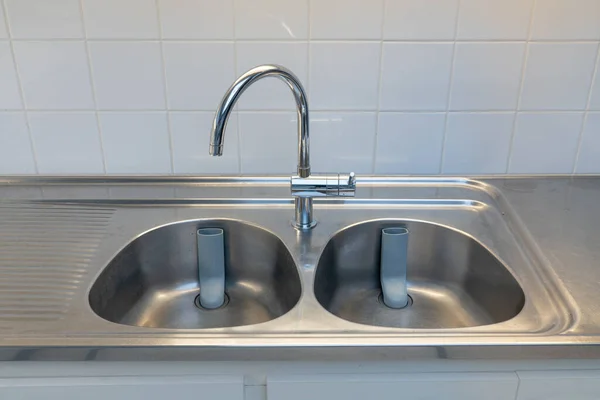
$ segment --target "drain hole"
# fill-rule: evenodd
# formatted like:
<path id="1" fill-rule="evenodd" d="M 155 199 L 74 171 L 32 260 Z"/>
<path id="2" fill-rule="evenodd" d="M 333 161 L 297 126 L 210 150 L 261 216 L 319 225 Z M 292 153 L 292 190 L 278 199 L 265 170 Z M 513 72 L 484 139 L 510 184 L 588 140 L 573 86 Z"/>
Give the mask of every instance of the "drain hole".
<path id="1" fill-rule="evenodd" d="M 224 308 L 228 305 L 230 301 L 229 296 L 225 293 L 224 298 L 224 300 L 223 304 L 219 307 L 214 309 L 210 309 L 203 307 L 200 303 L 200 295 L 197 295 L 194 300 L 194 305 L 199 309 L 205 311 L 212 311 L 219 310 Z"/>
<path id="2" fill-rule="evenodd" d="M 400 310 L 405 309 L 413 305 L 413 299 L 409 294 L 408 297 L 408 301 L 406 306 L 401 308 L 394 308 L 388 307 L 385 303 L 383 299 L 383 293 L 380 293 L 377 299 L 378 302 L 382 305 L 392 310 Z"/>

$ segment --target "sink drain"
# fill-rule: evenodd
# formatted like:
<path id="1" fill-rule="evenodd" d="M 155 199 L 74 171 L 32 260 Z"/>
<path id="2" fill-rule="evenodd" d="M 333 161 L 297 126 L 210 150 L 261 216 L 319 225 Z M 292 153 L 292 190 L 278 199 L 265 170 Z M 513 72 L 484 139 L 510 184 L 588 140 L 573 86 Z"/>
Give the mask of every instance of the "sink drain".
<path id="1" fill-rule="evenodd" d="M 194 305 L 199 309 L 205 311 L 213 311 L 222 309 L 228 305 L 230 301 L 229 297 L 226 293 L 224 296 L 224 300 L 223 304 L 219 307 L 218 308 L 210 309 L 203 307 L 200 303 L 200 295 L 197 295 L 194 300 Z"/>
<path id="2" fill-rule="evenodd" d="M 377 299 L 378 302 L 385 307 L 394 310 L 400 310 L 405 309 L 413 305 L 413 299 L 409 294 L 408 296 L 408 300 L 407 305 L 401 308 L 392 308 L 386 305 L 383 299 L 383 293 L 380 293 Z"/>

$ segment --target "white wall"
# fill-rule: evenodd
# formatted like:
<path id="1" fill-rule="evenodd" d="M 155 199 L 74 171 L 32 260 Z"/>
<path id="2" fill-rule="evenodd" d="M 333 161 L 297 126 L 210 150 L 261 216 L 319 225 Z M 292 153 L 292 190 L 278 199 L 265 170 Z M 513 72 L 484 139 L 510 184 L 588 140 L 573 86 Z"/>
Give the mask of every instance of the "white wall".
<path id="1" fill-rule="evenodd" d="M 600 0 L 3 0 L 0 19 L 0 174 L 167 173 L 226 174 L 291 173 L 295 167 L 295 120 L 292 97 L 281 82 L 261 81 L 243 96 L 237 116 L 230 121 L 224 157 L 217 159 L 207 156 L 209 127 L 219 99 L 236 76 L 258 63 L 280 63 L 292 69 L 303 82 L 310 96 L 313 171 L 354 170 L 359 173 L 429 174 L 600 173 L 600 83 L 598 55 L 600 36 Z"/>

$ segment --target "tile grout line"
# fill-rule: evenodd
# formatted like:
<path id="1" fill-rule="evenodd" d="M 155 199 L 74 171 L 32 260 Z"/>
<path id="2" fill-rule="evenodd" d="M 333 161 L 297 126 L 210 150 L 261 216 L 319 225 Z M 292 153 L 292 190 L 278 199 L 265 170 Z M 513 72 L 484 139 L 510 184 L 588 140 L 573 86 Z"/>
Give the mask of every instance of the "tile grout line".
<path id="1" fill-rule="evenodd" d="M 595 63 L 587 99 L 586 108 L 584 112 L 582 123 L 579 134 L 578 139 L 576 155 L 575 156 L 572 170 L 572 174 L 576 173 L 578 163 L 581 151 L 585 129 L 586 128 L 590 110 L 594 87 L 597 79 L 599 79 L 598 74 L 598 69 L 600 69 L 600 43 L 598 43 L 597 46 Z"/>
<path id="2" fill-rule="evenodd" d="M 523 110 L 507 109 L 482 109 L 478 110 L 472 109 L 459 109 L 446 111 L 442 109 L 401 109 L 395 110 L 391 109 L 379 110 L 380 113 L 387 114 L 421 114 L 425 113 L 430 114 L 462 114 L 466 113 L 471 114 L 505 114 L 514 113 L 541 114 L 552 114 L 581 113 L 587 110 L 583 108 L 581 109 L 545 109 L 541 110 L 527 109 Z M 100 108 L 97 112 L 126 113 L 136 112 L 141 113 L 165 113 L 166 111 L 186 113 L 194 113 L 201 112 L 214 113 L 215 109 L 189 109 L 185 108 L 157 109 L 138 108 L 124 109 Z M 39 113 L 79 113 L 94 112 L 96 109 L 33 109 L 31 108 L 27 111 Z M 378 109 L 349 109 L 345 108 L 335 109 L 319 109 L 314 110 L 315 112 L 348 113 L 377 113 Z M 249 108 L 236 111 L 238 113 L 279 113 L 294 112 L 293 110 L 275 109 L 251 109 Z M 18 112 L 24 109 L 2 109 L 0 112 Z M 598 111 L 590 109 L 589 111 L 592 112 Z"/>
<path id="3" fill-rule="evenodd" d="M 25 94 L 22 82 L 21 74 L 18 65 L 13 43 L 11 26 L 9 22 L 7 8 L 4 0 L 0 0 L 0 6 L 4 15 L 4 21 L 8 37 L 8 41 L 13 62 L 13 66 L 16 75 L 20 98 L 22 106 L 22 110 L 24 118 L 33 159 L 35 174 L 39 174 L 39 165 L 38 158 L 29 120 L 29 113 L 25 99 Z"/>
<path id="4" fill-rule="evenodd" d="M 166 65 L 166 61 L 164 55 L 164 43 L 163 38 L 164 38 L 159 0 L 155 0 L 156 16 L 159 33 L 159 47 L 161 68 L 163 83 L 162 87 L 163 91 L 163 99 L 165 106 L 168 140 L 169 144 L 170 164 L 171 174 L 175 174 L 175 156 L 174 151 L 172 130 L 171 113 L 169 109 L 168 89 Z"/>
<path id="5" fill-rule="evenodd" d="M 236 0 L 230 0 L 232 5 L 233 10 L 232 14 L 233 30 L 233 42 L 234 60 L 233 58 L 234 66 L 234 81 L 239 74 L 237 62 L 238 60 L 238 42 L 236 25 L 237 21 L 236 16 Z M 242 175 L 242 144 L 240 116 L 238 105 L 236 105 L 236 134 L 238 142 L 237 150 L 238 168 L 238 175 Z"/>
<path id="6" fill-rule="evenodd" d="M 99 140 L 102 157 L 102 166 L 104 174 L 107 174 L 107 165 L 102 130 L 98 108 L 98 102 L 94 77 L 91 55 L 87 38 L 87 34 L 84 11 L 83 8 L 83 0 L 79 0 L 78 3 L 84 38 L 84 45 L 88 67 L 88 71 L 91 88 L 94 107 L 94 114 L 98 131 Z"/>
<path id="7" fill-rule="evenodd" d="M 577 44 L 596 43 L 598 39 L 537 39 L 533 40 L 511 39 L 491 39 L 438 39 L 434 40 L 428 39 L 385 39 L 381 40 L 373 39 L 310 39 L 311 41 L 319 43 L 377 43 L 381 42 L 388 43 L 416 44 L 421 43 L 441 44 L 448 43 L 464 43 L 468 44 L 487 43 L 524 43 L 561 44 Z M 263 39 L 217 39 L 213 38 L 209 39 L 193 38 L 166 38 L 162 39 L 154 38 L 88 38 L 87 41 L 92 42 L 156 42 L 160 41 L 169 42 L 179 42 L 224 43 L 236 41 L 243 43 L 299 43 L 307 40 L 302 38 L 295 39 L 291 38 Z M 0 42 L 12 40 L 14 42 L 75 42 L 85 40 L 81 38 L 53 38 L 33 37 L 31 38 L 20 38 L 16 39 L 0 38 Z"/>
<path id="8" fill-rule="evenodd" d="M 306 0 L 307 12 L 306 20 L 307 24 L 307 71 L 306 76 L 307 80 L 306 84 L 308 89 L 304 89 L 309 91 L 306 94 L 308 106 L 309 122 L 308 132 L 311 133 L 311 123 L 312 109 L 310 108 L 311 102 L 311 70 L 312 48 L 312 38 L 311 15 L 311 0 Z M 312 166 L 313 160 L 311 156 L 309 163 L 311 169 L 310 173 L 313 174 Z M 310 153 L 311 145 L 309 141 L 309 155 Z M 299 167 L 296 165 L 296 169 Z"/>
<path id="9" fill-rule="evenodd" d="M 527 67 L 529 58 L 530 43 L 533 27 L 535 13 L 537 4 L 537 0 L 533 0 L 530 12 L 531 12 L 528 27 L 526 40 L 521 71 L 521 76 L 517 100 L 517 104 L 514 116 L 507 157 L 505 170 L 504 174 L 508 174 L 512 160 L 513 150 L 516 133 L 518 116 L 521 112 L 522 100 Z"/>
<path id="10" fill-rule="evenodd" d="M 379 57 L 379 65 L 378 70 L 379 74 L 378 78 L 377 97 L 377 103 L 375 115 L 375 129 L 373 141 L 373 146 L 371 168 L 371 173 L 375 174 L 377 162 L 377 151 L 379 140 L 379 123 L 381 108 L 381 99 L 383 79 L 383 56 L 384 46 L 385 19 L 387 4 L 387 0 L 382 0 L 382 9 L 381 22 L 380 37 L 381 39 L 379 45 L 380 52 Z"/>
<path id="11" fill-rule="evenodd" d="M 450 111 L 450 105 L 454 80 L 454 73 L 456 61 L 456 52 L 457 42 L 456 40 L 458 35 L 459 21 L 461 11 L 462 1 L 458 0 L 456 18 L 455 16 L 454 38 L 452 46 L 452 55 L 450 73 L 448 88 L 448 92 L 446 100 L 446 106 L 444 122 L 444 129 L 441 152 L 439 162 L 438 175 L 442 175 L 445 158 L 446 145 Z"/>

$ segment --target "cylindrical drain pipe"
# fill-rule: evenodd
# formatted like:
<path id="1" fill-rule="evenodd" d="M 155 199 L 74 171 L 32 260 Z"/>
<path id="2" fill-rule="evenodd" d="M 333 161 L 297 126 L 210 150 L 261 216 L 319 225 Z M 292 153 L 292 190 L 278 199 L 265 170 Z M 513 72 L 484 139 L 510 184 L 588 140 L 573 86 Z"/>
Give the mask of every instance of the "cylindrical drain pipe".
<path id="1" fill-rule="evenodd" d="M 391 227 L 382 229 L 381 244 L 380 279 L 383 296 L 383 301 L 385 305 L 391 308 L 401 308 L 406 307 L 408 303 L 407 282 L 407 266 L 408 244 L 409 231 L 404 227 Z"/>

